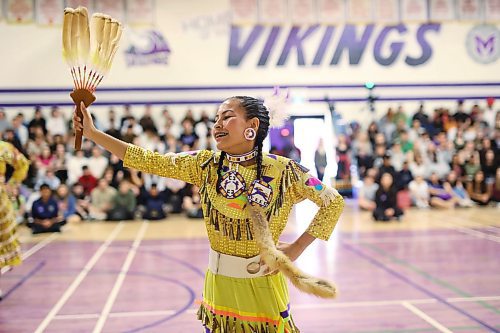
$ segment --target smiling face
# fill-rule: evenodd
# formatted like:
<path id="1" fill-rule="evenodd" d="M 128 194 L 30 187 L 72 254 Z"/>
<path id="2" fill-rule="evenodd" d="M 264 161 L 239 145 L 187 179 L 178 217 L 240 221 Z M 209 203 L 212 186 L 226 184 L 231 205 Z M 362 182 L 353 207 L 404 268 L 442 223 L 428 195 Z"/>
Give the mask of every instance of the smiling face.
<path id="1" fill-rule="evenodd" d="M 224 151 L 230 154 L 243 154 L 248 152 L 254 148 L 255 140 L 247 140 L 244 136 L 245 129 L 252 128 L 257 132 L 259 125 L 259 121 L 257 118 L 247 119 L 246 111 L 241 105 L 240 101 L 236 99 L 228 99 L 221 104 L 216 114 L 213 135 L 216 142 L 217 149 Z"/>

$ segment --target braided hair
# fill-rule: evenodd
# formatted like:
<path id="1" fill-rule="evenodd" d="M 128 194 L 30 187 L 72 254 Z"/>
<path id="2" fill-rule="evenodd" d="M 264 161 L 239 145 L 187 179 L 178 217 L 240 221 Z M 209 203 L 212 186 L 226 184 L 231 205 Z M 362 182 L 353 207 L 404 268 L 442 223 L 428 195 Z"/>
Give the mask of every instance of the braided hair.
<path id="1" fill-rule="evenodd" d="M 234 96 L 227 99 L 239 100 L 241 107 L 245 110 L 247 119 L 259 118 L 259 127 L 256 132 L 255 148 L 257 149 L 257 154 L 256 158 L 257 166 L 257 179 L 261 179 L 262 175 L 263 143 L 269 131 L 270 121 L 269 111 L 264 105 L 262 101 L 253 97 L 245 96 Z M 217 184 L 216 188 L 219 193 L 220 184 L 222 180 L 222 171 L 223 161 L 226 155 L 225 151 L 221 153 L 218 164 L 217 175 Z"/>

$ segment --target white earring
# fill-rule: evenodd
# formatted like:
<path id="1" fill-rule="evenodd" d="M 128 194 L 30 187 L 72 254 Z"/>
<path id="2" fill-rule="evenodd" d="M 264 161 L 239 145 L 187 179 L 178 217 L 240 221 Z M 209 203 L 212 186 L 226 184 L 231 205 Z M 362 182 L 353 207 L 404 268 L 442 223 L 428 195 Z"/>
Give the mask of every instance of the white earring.
<path id="1" fill-rule="evenodd" d="M 244 136 L 246 140 L 250 141 L 254 139 L 255 139 L 256 135 L 256 131 L 252 128 L 246 128 L 244 132 Z"/>

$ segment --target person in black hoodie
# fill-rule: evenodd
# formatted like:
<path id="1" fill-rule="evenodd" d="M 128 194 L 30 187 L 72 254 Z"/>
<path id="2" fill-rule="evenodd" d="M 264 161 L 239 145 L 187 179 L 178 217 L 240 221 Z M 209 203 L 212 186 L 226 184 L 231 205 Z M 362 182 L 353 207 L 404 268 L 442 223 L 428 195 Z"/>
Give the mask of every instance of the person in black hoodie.
<path id="1" fill-rule="evenodd" d="M 403 211 L 397 206 L 397 202 L 396 189 L 394 184 L 392 175 L 388 172 L 384 172 L 381 176 L 380 181 L 380 186 L 375 195 L 376 208 L 373 213 L 373 216 L 376 221 L 388 221 L 394 219 L 398 219 L 403 215 Z"/>
<path id="2" fill-rule="evenodd" d="M 388 173 L 392 176 L 393 180 L 395 178 L 397 173 L 395 169 L 392 164 L 390 152 L 386 152 L 383 157 L 383 162 L 379 169 L 379 175 L 377 181 L 378 182 L 380 182 L 381 178 L 382 177 L 384 173 Z"/>

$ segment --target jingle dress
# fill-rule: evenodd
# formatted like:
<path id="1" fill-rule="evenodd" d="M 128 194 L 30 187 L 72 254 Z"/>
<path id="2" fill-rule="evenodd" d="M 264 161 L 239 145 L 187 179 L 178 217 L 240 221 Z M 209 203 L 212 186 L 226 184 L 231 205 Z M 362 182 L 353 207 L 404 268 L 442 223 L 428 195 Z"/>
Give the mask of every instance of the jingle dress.
<path id="1" fill-rule="evenodd" d="M 16 236 L 16 220 L 15 213 L 4 186 L 4 182 L 0 180 L 0 267 L 19 265 L 21 262 L 21 255 L 20 246 Z M 14 169 L 14 171 L 8 182 L 14 184 L 20 182 L 26 177 L 29 167 L 29 161 L 9 143 L 0 140 L 0 178 L 4 179 L 7 164 L 11 165 Z"/>
<path id="2" fill-rule="evenodd" d="M 220 153 L 206 150 L 186 153 L 161 155 L 130 144 L 127 149 L 123 165 L 149 173 L 182 180 L 200 187 L 204 219 L 211 248 L 220 253 L 243 258 L 253 257 L 259 254 L 259 249 L 253 236 L 253 227 L 245 206 L 248 202 L 246 192 L 230 200 L 220 194 L 216 190 L 218 164 Z M 206 272 L 202 302 L 198 312 L 198 319 L 202 321 L 205 333 L 222 333 L 226 332 L 245 333 L 295 333 L 300 332 L 291 318 L 287 284 L 282 273 L 250 278 L 237 278 L 214 274 L 209 268 Z M 307 198 L 319 206 L 319 210 L 307 230 L 310 235 L 324 240 L 328 240 L 343 209 L 344 203 L 343 199 L 338 193 L 307 173 L 308 170 L 291 160 L 283 157 L 264 153 L 262 164 L 262 180 L 271 186 L 273 194 L 265 211 L 273 238 L 276 244 L 286 224 L 293 205 Z M 245 167 L 238 164 L 237 169 L 242 184 L 250 185 L 256 178 L 256 165 Z M 228 173 L 230 165 L 226 158 L 223 165 L 223 174 Z"/>

